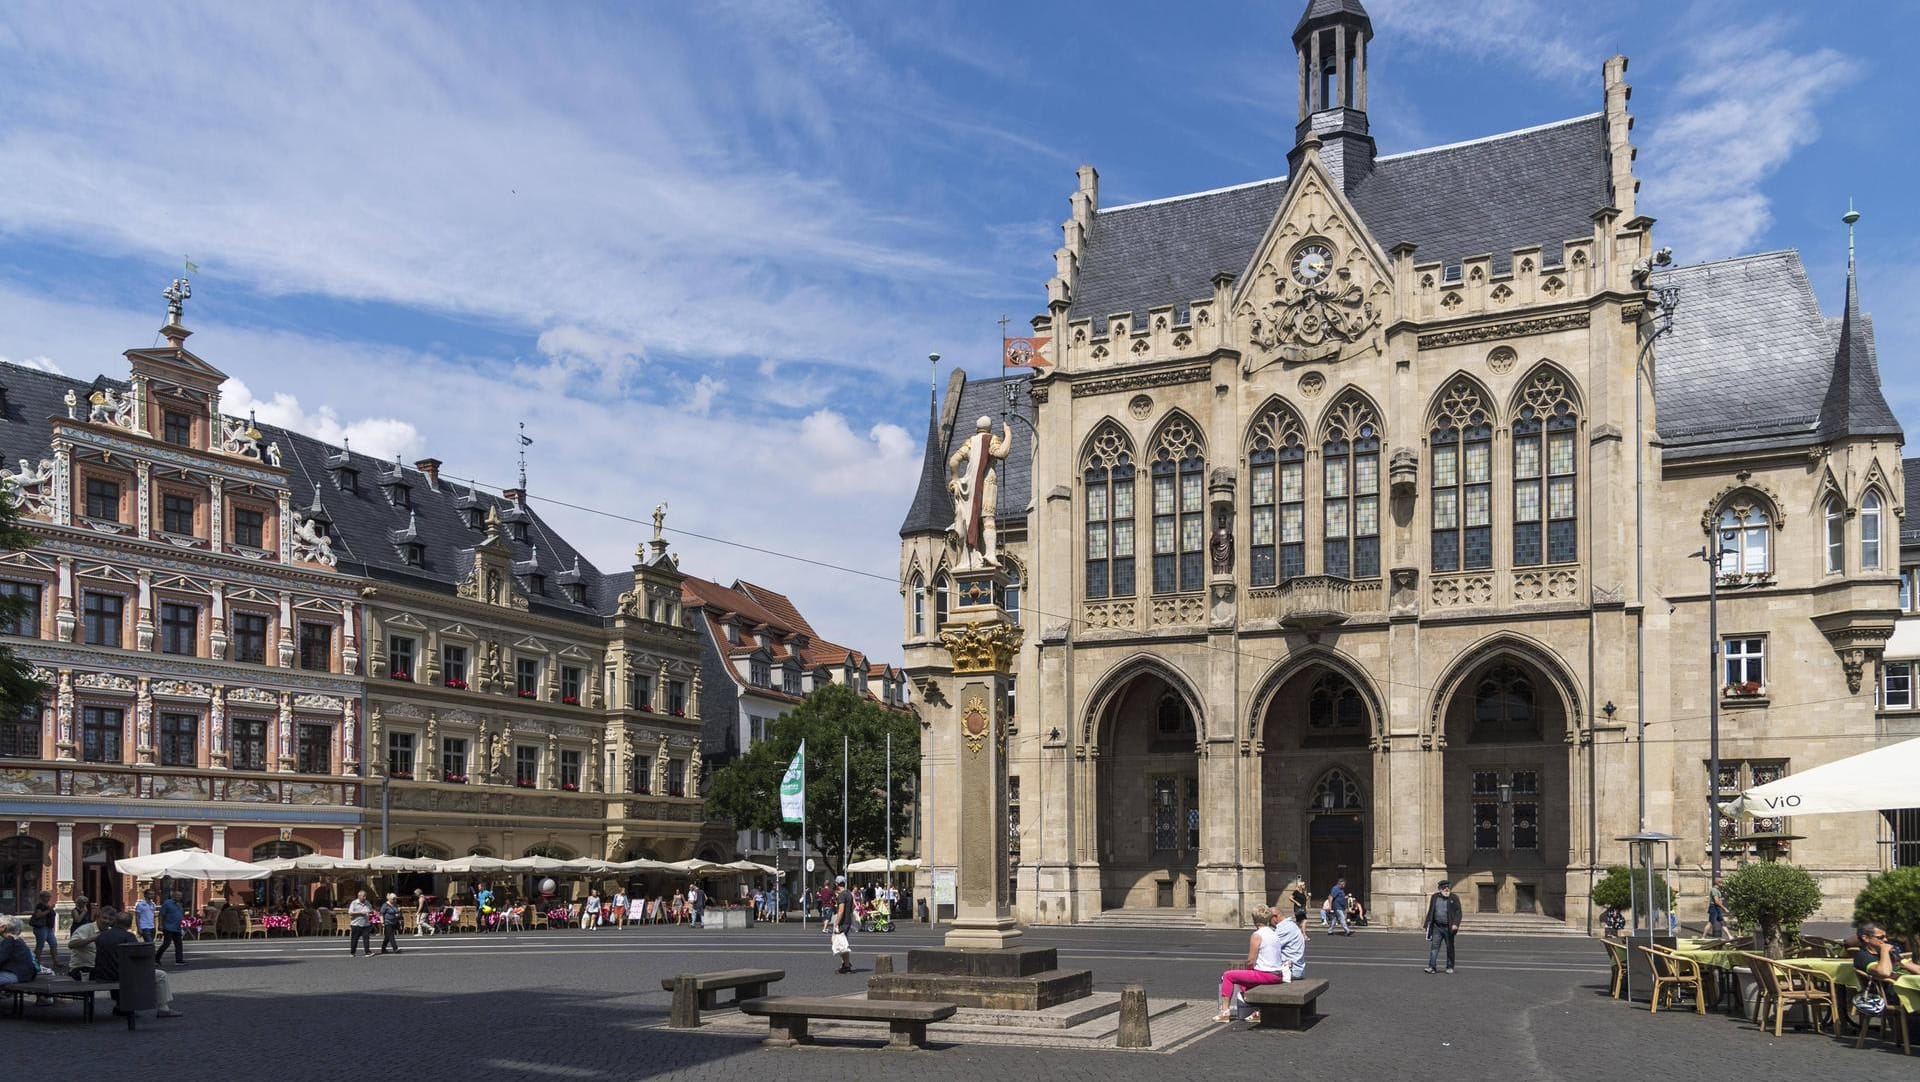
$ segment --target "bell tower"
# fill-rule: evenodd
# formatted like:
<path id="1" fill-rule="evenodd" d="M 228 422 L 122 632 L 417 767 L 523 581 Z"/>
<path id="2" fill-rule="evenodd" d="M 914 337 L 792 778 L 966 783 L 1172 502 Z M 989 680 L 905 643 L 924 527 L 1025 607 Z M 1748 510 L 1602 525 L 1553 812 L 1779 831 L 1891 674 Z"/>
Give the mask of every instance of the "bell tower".
<path id="1" fill-rule="evenodd" d="M 1350 191 L 1371 172 L 1377 148 L 1369 133 L 1367 111 L 1367 46 L 1373 34 L 1370 18 L 1360 0 L 1310 0 L 1292 35 L 1299 72 L 1299 116 L 1293 150 L 1288 154 L 1290 171 L 1297 173 L 1303 154 L 1302 144 L 1311 136 L 1321 140 L 1321 162 L 1344 191 Z"/>

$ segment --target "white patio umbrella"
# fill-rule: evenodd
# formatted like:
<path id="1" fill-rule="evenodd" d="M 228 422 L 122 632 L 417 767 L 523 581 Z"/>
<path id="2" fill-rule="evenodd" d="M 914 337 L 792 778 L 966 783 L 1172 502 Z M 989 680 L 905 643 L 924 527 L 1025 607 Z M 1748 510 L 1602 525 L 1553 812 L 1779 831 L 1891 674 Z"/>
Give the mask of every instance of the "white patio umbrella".
<path id="1" fill-rule="evenodd" d="M 892 863 L 892 871 L 915 871 L 921 867 L 921 861 L 913 858 L 897 858 Z"/>
<path id="2" fill-rule="evenodd" d="M 224 880 L 248 880 L 265 878 L 273 873 L 251 863 L 237 860 L 198 848 L 190 848 L 115 860 L 115 867 L 120 872 L 140 879 L 181 878 L 207 881 Z"/>
<path id="3" fill-rule="evenodd" d="M 463 876 L 478 873 L 498 872 L 512 870 L 507 861 L 498 858 L 479 856 L 466 856 L 446 860 L 436 861 L 436 871 L 442 874 Z"/>
<path id="4" fill-rule="evenodd" d="M 611 862 L 595 858 L 582 858 L 565 862 L 567 872 L 598 876 L 610 875 L 619 870 L 619 866 Z"/>
<path id="5" fill-rule="evenodd" d="M 615 870 L 625 871 L 656 872 L 674 870 L 665 862 L 647 858 L 637 858 L 635 859 L 616 863 L 612 866 Z"/>
<path id="6" fill-rule="evenodd" d="M 528 856 L 504 862 L 504 870 L 539 873 L 565 872 L 568 867 L 568 862 L 542 856 Z"/>
<path id="7" fill-rule="evenodd" d="M 368 869 L 368 861 L 314 854 L 293 857 L 275 858 L 253 862 L 255 867 L 265 869 L 276 875 L 306 872 L 340 872 L 363 871 Z"/>
<path id="8" fill-rule="evenodd" d="M 887 860 L 883 858 L 872 858 L 852 863 L 846 867 L 845 871 L 849 873 L 882 873 L 888 870 Z"/>
<path id="9" fill-rule="evenodd" d="M 1908 809 L 1920 806 L 1920 737 L 1807 769 L 1744 791 L 1739 797 L 1719 806 L 1726 817 L 1765 817 Z"/>
<path id="10" fill-rule="evenodd" d="M 725 870 L 724 866 L 708 861 L 697 859 L 690 859 L 676 862 L 671 862 L 666 865 L 665 870 L 688 875 L 701 875 Z"/>
<path id="11" fill-rule="evenodd" d="M 426 858 L 408 858 L 389 855 L 381 855 L 368 859 L 365 863 L 365 867 L 370 870 L 388 872 L 421 872 L 430 873 L 438 870 L 440 864 L 437 860 Z"/>
<path id="12" fill-rule="evenodd" d="M 745 873 L 781 875 L 785 874 L 770 866 L 744 859 L 737 861 L 731 862 L 722 866 L 728 869 Z"/>

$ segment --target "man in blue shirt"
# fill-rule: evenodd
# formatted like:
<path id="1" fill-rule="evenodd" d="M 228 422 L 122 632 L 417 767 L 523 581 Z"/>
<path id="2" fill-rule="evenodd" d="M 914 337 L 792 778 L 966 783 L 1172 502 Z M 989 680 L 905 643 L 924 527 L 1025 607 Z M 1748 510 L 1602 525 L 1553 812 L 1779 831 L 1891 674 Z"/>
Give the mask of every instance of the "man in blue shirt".
<path id="1" fill-rule="evenodd" d="M 184 911 L 175 893 L 169 893 L 162 901 L 159 914 L 159 926 L 161 934 L 161 943 L 156 955 L 156 960 L 165 953 L 171 943 L 175 965 L 188 964 L 183 956 L 182 937 L 182 926 Z"/>
<path id="2" fill-rule="evenodd" d="M 151 890 L 146 890 L 135 906 L 136 929 L 142 941 L 148 944 L 154 943 L 156 914 L 155 893 Z"/>
<path id="3" fill-rule="evenodd" d="M 1335 881 L 1330 893 L 1330 929 L 1349 936 L 1353 933 L 1348 923 L 1349 898 L 1346 890 L 1346 882 L 1344 878 L 1340 878 Z"/>

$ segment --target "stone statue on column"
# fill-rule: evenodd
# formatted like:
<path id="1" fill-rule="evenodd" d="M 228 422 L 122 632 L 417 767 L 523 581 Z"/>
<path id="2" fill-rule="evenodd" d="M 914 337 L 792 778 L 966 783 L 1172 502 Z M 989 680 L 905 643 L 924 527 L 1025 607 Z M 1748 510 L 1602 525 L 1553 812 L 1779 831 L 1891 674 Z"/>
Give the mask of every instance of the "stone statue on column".
<path id="1" fill-rule="evenodd" d="M 950 456 L 948 491 L 954 502 L 954 518 L 950 531 L 950 541 L 960 554 L 959 569 L 997 566 L 996 508 L 999 480 L 996 464 L 1005 460 L 1011 445 L 1011 429 L 1003 423 L 1001 436 L 993 435 L 991 419 L 982 415 L 976 422 L 975 432 Z"/>

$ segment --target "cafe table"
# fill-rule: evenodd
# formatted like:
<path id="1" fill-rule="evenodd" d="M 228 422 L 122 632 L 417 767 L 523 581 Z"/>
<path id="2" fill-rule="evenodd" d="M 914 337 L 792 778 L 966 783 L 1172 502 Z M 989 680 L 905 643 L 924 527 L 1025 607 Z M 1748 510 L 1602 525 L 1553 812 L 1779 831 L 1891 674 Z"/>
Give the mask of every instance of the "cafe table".
<path id="1" fill-rule="evenodd" d="M 1804 958 L 1785 960 L 1787 964 L 1818 971 L 1831 978 L 1837 987 L 1847 989 L 1847 996 L 1858 992 L 1861 987 L 1860 977 L 1851 959 L 1823 959 Z M 1899 997 L 1902 1007 L 1909 1012 L 1920 1012 L 1920 974 L 1903 974 L 1893 983 L 1893 993 Z"/>
<path id="2" fill-rule="evenodd" d="M 1744 1003 L 1740 990 L 1739 975 L 1747 964 L 1746 951 L 1719 947 L 1707 947 L 1700 944 L 1716 941 L 1681 938 L 1676 940 L 1675 953 L 1695 962 L 1711 973 L 1717 987 L 1729 990 L 1735 1013 L 1744 1017 Z M 1713 997 L 1716 1002 L 1726 993 Z"/>

